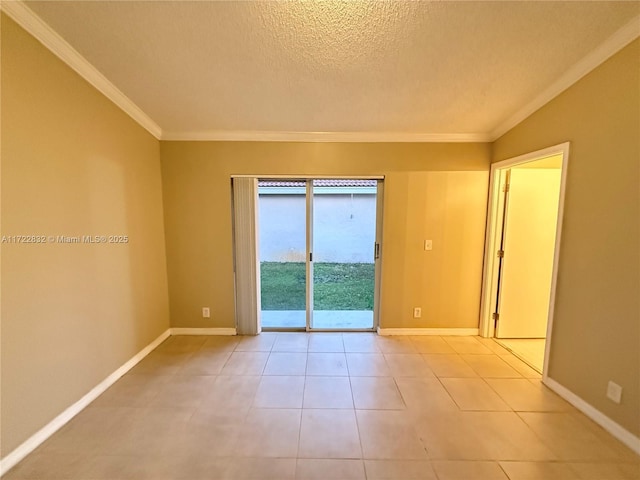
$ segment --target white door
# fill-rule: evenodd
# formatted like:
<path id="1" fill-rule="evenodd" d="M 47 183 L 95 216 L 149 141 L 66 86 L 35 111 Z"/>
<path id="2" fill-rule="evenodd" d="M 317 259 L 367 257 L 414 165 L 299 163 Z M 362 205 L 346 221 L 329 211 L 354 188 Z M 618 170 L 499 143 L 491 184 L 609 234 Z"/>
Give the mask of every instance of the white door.
<path id="1" fill-rule="evenodd" d="M 501 270 L 498 303 L 499 318 L 496 329 L 496 338 L 544 338 L 546 334 L 552 277 L 561 175 L 561 169 L 541 168 L 528 168 L 524 166 L 511 169 L 505 212 L 503 249 L 504 253 Z"/>

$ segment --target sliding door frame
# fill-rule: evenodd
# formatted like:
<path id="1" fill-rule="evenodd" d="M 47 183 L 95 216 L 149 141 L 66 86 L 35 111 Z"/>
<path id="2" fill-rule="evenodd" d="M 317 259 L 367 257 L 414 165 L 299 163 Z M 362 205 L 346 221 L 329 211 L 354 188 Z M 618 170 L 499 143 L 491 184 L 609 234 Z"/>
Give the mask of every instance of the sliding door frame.
<path id="1" fill-rule="evenodd" d="M 313 179 L 306 177 L 306 193 L 305 197 L 306 207 L 306 250 L 305 254 L 306 270 L 306 329 L 307 333 L 313 329 L 313 315 L 314 311 L 313 304 L 314 298 L 313 294 L 314 284 L 313 244 Z"/>
<path id="2" fill-rule="evenodd" d="M 234 179 L 246 178 L 255 179 L 255 197 L 258 198 L 258 180 L 287 180 L 305 182 L 306 220 L 306 316 L 306 327 L 283 328 L 282 330 L 327 332 L 352 331 L 376 331 L 379 324 L 380 300 L 382 261 L 382 237 L 384 176 L 374 175 L 367 176 L 305 175 L 235 175 L 231 174 L 232 184 Z M 359 329 L 327 329 L 313 328 L 313 227 L 313 180 L 324 180 L 324 179 L 347 180 L 373 180 L 377 181 L 376 200 L 376 219 L 375 244 L 370 247 L 375 249 L 374 262 L 374 291 L 373 324 L 371 328 Z M 253 253 L 257 261 L 257 272 L 246 281 L 242 278 L 238 278 L 238 272 L 234 271 L 236 283 L 236 326 L 239 322 L 238 299 L 253 295 L 257 301 L 252 303 L 251 307 L 257 306 L 260 310 L 260 293 L 259 246 L 256 226 L 256 234 L 249 239 L 253 242 Z M 260 323 L 261 312 L 257 311 L 255 317 L 257 321 L 256 333 L 261 332 Z M 239 254 L 249 255 L 249 252 L 238 252 L 236 247 L 234 251 L 234 265 Z M 256 208 L 256 220 L 259 224 L 258 212 Z M 234 224 L 234 234 L 237 227 Z"/>

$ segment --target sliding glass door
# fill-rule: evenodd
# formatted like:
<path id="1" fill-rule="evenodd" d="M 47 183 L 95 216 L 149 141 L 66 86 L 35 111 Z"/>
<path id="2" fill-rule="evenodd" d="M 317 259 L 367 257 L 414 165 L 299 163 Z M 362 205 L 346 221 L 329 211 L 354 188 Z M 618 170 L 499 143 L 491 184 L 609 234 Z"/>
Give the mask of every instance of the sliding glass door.
<path id="1" fill-rule="evenodd" d="M 311 329 L 373 329 L 374 323 L 376 220 L 377 180 L 365 180 L 323 179 L 312 181 L 312 222 L 313 308 L 311 312 Z"/>
<path id="2" fill-rule="evenodd" d="M 381 225 L 379 213 L 382 187 L 381 181 L 373 179 L 262 179 L 258 181 L 257 249 L 260 269 L 260 313 L 262 329 L 295 330 L 371 330 L 376 326 L 377 286 L 380 270 L 379 262 Z"/>
<path id="3" fill-rule="evenodd" d="M 306 181 L 282 180 L 260 180 L 258 184 L 258 215 L 260 280 L 261 320 L 262 328 L 307 329 L 307 283 L 306 279 L 307 259 L 307 208 Z"/>

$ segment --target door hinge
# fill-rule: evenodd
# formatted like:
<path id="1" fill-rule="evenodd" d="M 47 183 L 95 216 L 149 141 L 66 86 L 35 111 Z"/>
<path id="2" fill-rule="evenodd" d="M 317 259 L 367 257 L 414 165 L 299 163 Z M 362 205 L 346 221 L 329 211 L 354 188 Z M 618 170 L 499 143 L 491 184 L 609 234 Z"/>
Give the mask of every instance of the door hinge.
<path id="1" fill-rule="evenodd" d="M 309 254 L 309 261 L 312 262 L 313 260 L 313 255 L 311 251 Z"/>
<path id="2" fill-rule="evenodd" d="M 504 250 L 498 250 L 497 253 L 497 257 L 499 258 L 503 258 L 504 256 Z"/>
<path id="3" fill-rule="evenodd" d="M 503 192 L 508 193 L 510 189 L 510 183 L 505 183 L 503 187 Z"/>
<path id="4" fill-rule="evenodd" d="M 374 259 L 379 259 L 380 255 L 380 245 L 379 243 L 375 243 L 374 246 Z"/>
<path id="5" fill-rule="evenodd" d="M 499 313 L 495 312 L 492 314 L 492 318 L 494 321 L 494 329 L 497 328 L 497 324 L 499 320 Z"/>

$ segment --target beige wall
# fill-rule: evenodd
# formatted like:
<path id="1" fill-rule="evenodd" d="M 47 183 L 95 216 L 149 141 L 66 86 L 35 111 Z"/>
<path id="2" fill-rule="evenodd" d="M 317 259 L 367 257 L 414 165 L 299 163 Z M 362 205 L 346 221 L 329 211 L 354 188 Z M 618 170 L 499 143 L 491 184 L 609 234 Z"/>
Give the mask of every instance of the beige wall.
<path id="1" fill-rule="evenodd" d="M 2 197 L 2 235 L 128 235 L 131 241 L 125 245 L 2 244 L 1 431 L 3 457 L 104 379 L 169 327 L 159 154 L 159 142 L 11 21 L 2 15 Z"/>
<path id="2" fill-rule="evenodd" d="M 381 316 L 381 326 L 385 328 L 442 327 L 478 328 L 478 319 L 490 149 L 487 144 L 372 144 L 209 142 L 161 142 L 161 151 L 171 315 L 172 327 L 234 327 L 234 298 L 230 178 L 232 174 L 276 175 L 385 175 Z M 434 247 L 430 253 L 423 250 L 423 239 L 432 239 Z M 413 306 L 422 306 L 422 319 L 412 319 Z M 201 319 L 202 306 L 211 307 L 211 319 Z"/>
<path id="3" fill-rule="evenodd" d="M 497 161 L 567 141 L 571 142 L 569 158 L 564 219 L 549 373 L 551 377 L 636 435 L 640 434 L 640 238 L 639 230 L 640 118 L 640 41 L 636 40 L 624 49 L 494 143 L 493 160 Z M 616 405 L 605 398 L 608 380 L 612 380 L 624 387 L 622 404 Z"/>

